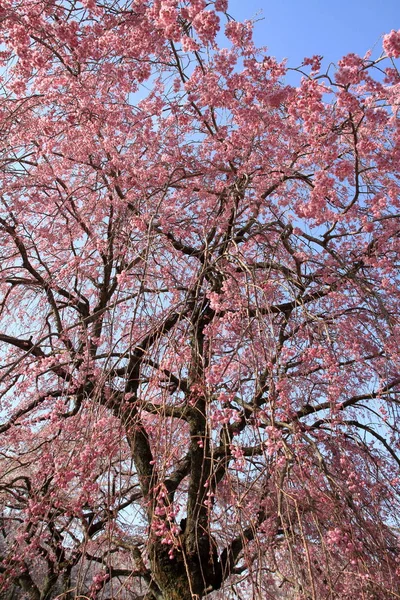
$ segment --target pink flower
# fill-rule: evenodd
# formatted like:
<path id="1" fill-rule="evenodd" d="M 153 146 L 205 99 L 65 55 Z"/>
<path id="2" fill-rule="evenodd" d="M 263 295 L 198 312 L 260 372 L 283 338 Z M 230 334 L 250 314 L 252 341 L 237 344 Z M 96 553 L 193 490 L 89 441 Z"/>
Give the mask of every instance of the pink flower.
<path id="1" fill-rule="evenodd" d="M 171 25 L 176 23 L 178 16 L 177 10 L 175 8 L 167 6 L 163 6 L 160 10 L 160 22 L 161 22 L 166 26 Z"/>
<path id="2" fill-rule="evenodd" d="M 219 17 L 214 13 L 216 12 L 201 10 L 194 19 L 192 23 L 196 30 L 199 36 L 204 43 L 213 41 L 216 35 L 220 28 L 219 21 Z"/>
<path id="3" fill-rule="evenodd" d="M 396 58 L 400 58 L 400 30 L 397 31 L 393 30 L 388 34 L 383 37 L 383 47 L 388 57 Z"/>
<path id="4" fill-rule="evenodd" d="M 318 73 L 320 70 L 321 66 L 321 62 L 323 58 L 323 57 L 319 55 L 315 55 L 311 57 L 306 57 L 302 63 L 306 66 L 311 66 L 311 73 Z"/>
<path id="5" fill-rule="evenodd" d="M 226 0 L 215 0 L 215 9 L 216 11 L 225 12 L 228 10 L 228 1 Z"/>
<path id="6" fill-rule="evenodd" d="M 226 24 L 225 31 L 227 37 L 234 45 L 239 46 L 246 46 L 251 43 L 252 37 L 252 26 L 250 22 L 241 23 L 235 21 L 231 21 Z"/>
<path id="7" fill-rule="evenodd" d="M 196 51 L 200 49 L 199 45 L 194 39 L 189 36 L 186 35 L 181 38 L 181 43 L 183 51 L 186 52 Z"/>

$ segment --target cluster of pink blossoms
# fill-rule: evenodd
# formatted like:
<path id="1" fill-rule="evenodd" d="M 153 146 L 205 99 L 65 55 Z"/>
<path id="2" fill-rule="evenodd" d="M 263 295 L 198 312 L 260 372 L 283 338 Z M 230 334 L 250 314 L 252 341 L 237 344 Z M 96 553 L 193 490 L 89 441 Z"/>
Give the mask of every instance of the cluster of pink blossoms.
<path id="1" fill-rule="evenodd" d="M 383 47 L 388 56 L 394 58 L 400 58 L 400 30 L 392 30 L 389 34 L 385 35 L 383 39 Z"/>

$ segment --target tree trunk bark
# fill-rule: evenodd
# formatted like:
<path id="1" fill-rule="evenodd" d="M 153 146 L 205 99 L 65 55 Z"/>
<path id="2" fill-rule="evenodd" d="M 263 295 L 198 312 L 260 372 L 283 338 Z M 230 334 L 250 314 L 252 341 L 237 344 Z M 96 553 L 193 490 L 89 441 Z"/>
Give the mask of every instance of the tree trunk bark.
<path id="1" fill-rule="evenodd" d="M 162 594 L 163 600 L 199 600 L 203 597 L 204 583 L 203 579 L 199 580 L 199 565 L 187 560 L 185 561 L 182 554 L 177 555 L 173 560 L 168 555 L 169 548 L 157 542 L 153 545 L 151 554 L 152 558 L 152 571 L 156 582 Z"/>
<path id="2" fill-rule="evenodd" d="M 213 589 L 219 589 L 223 579 L 221 565 L 211 538 L 203 539 L 203 545 L 199 545 L 197 553 L 184 555 L 180 552 L 172 560 L 168 555 L 169 548 L 159 542 L 154 543 L 151 550 L 152 573 L 164 600 L 201 600 Z"/>

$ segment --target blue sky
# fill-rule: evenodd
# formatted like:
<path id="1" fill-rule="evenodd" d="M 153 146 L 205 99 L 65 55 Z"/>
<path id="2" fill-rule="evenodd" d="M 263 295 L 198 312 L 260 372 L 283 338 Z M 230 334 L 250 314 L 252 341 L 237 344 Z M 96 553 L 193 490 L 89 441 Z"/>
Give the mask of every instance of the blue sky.
<path id="1" fill-rule="evenodd" d="M 267 45 L 268 53 L 279 59 L 288 58 L 288 66 L 297 66 L 305 56 L 320 54 L 325 57 L 324 63 L 337 62 L 345 53 L 354 52 L 363 56 L 368 49 L 372 49 L 374 57 L 380 54 L 382 46 L 381 36 L 393 29 L 400 29 L 400 2 L 395 0 L 279 0 L 272 1 L 259 0 L 229 0 L 229 13 L 238 20 L 258 16 L 263 19 L 256 24 L 255 37 L 257 45 Z"/>

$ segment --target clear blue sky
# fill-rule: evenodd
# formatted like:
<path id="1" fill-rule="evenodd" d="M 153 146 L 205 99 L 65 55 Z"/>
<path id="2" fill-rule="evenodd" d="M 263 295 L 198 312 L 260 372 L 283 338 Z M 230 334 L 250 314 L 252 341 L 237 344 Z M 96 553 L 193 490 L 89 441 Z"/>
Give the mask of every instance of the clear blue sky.
<path id="1" fill-rule="evenodd" d="M 326 63 L 335 62 L 345 54 L 354 52 L 363 56 L 368 49 L 372 49 L 374 57 L 381 53 L 381 36 L 393 29 L 400 29 L 400 0 L 262 0 L 230 0 L 229 13 L 238 20 L 255 17 L 258 13 L 263 20 L 257 23 L 255 39 L 258 46 L 266 45 L 270 54 L 279 59 L 288 58 L 288 66 L 297 66 L 305 56 L 320 54 L 325 57 Z"/>

